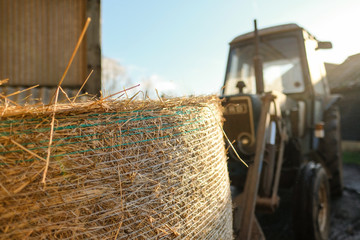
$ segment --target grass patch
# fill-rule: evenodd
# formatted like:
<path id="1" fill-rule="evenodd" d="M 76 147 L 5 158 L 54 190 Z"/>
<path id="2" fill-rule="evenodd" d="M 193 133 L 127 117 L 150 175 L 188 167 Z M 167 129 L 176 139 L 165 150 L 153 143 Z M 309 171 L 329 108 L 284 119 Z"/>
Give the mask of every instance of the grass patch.
<path id="1" fill-rule="evenodd" d="M 345 151 L 347 152 L 343 152 L 342 156 L 343 158 L 343 162 L 346 163 L 351 163 L 360 164 L 360 152 L 353 152 Z"/>

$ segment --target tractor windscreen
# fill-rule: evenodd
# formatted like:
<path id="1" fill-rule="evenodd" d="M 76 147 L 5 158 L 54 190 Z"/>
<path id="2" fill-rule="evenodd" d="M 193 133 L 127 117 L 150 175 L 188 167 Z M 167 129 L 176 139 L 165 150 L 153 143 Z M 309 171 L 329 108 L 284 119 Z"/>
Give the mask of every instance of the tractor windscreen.
<path id="1" fill-rule="evenodd" d="M 297 40 L 297 38 L 288 35 L 285 37 L 275 36 L 261 37 L 259 47 L 259 53 L 262 58 L 263 64 L 263 75 L 265 92 L 270 91 L 279 91 L 283 93 L 298 93 L 304 91 L 304 84 Z M 240 92 L 239 88 L 242 89 L 242 93 L 256 94 L 255 75 L 253 60 L 255 53 L 255 46 L 252 41 L 245 44 L 233 47 L 230 51 L 229 65 L 227 69 L 225 82 L 224 95 L 232 95 L 237 94 Z"/>

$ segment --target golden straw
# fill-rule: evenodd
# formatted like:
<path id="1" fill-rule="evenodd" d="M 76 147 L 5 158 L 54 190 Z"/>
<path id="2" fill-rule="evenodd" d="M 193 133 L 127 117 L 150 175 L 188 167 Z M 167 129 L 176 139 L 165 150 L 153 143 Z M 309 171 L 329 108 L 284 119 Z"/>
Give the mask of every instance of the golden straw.
<path id="1" fill-rule="evenodd" d="M 30 87 L 26 89 L 12 93 L 6 96 L 7 98 L 11 96 L 19 94 L 26 91 L 30 90 L 39 86 L 40 85 L 37 85 Z"/>
<path id="2" fill-rule="evenodd" d="M 79 95 L 81 91 L 85 85 L 92 74 L 94 70 L 91 70 L 91 71 L 86 79 L 78 91 L 72 102 L 74 103 L 76 99 Z"/>
<path id="3" fill-rule="evenodd" d="M 53 112 L 52 117 L 50 133 L 50 138 L 47 153 L 46 164 L 43 176 L 42 183 L 45 184 L 46 175 L 47 173 L 50 159 L 51 151 L 51 146 L 53 139 L 54 129 L 55 115 L 58 98 L 59 92 L 61 85 L 64 80 L 67 73 L 79 48 L 87 29 L 91 20 L 90 18 L 87 18 L 87 20 L 79 38 L 69 62 L 63 75 L 58 85 L 57 89 L 55 93 L 55 100 Z"/>
<path id="4" fill-rule="evenodd" d="M 91 20 L 92 19 L 88 17 L 84 27 L 79 38 L 74 50 L 66 68 L 58 85 L 60 87 L 63 82 L 72 63 L 78 50 L 80 46 L 87 29 L 90 23 Z M 55 97 L 53 96 L 51 101 L 51 103 L 53 99 Z M 54 95 L 56 95 L 55 93 Z"/>

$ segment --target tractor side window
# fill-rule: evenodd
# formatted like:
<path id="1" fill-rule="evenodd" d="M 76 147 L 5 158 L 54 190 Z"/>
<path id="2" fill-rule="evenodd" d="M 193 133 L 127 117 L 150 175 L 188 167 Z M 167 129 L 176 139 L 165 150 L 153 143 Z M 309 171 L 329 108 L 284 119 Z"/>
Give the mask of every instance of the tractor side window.
<path id="1" fill-rule="evenodd" d="M 317 46 L 317 42 L 315 40 L 309 39 L 305 41 L 305 43 L 308 62 L 311 79 L 314 90 L 317 95 L 325 95 L 327 90 L 325 85 L 324 84 L 324 78 L 326 78 L 326 73 L 323 62 L 321 60 L 319 55 L 317 51 L 315 50 Z"/>
<path id="2" fill-rule="evenodd" d="M 304 91 L 304 85 L 298 46 L 296 37 L 280 37 L 276 38 L 272 38 L 264 39 L 261 45 L 260 53 L 263 58 L 263 70 L 265 91 L 278 91 L 286 94 L 291 93 L 298 93 Z"/>

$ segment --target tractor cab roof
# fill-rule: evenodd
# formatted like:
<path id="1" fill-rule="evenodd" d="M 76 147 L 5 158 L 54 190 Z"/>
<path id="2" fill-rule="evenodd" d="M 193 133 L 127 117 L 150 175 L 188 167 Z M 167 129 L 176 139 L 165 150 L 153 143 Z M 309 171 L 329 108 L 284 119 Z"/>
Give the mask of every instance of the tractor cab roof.
<path id="1" fill-rule="evenodd" d="M 258 31 L 259 36 L 262 36 L 270 34 L 285 32 L 293 31 L 298 30 L 304 30 L 304 29 L 296 24 L 283 24 L 285 25 L 280 25 L 272 27 L 270 27 L 259 30 Z M 253 31 L 245 34 L 240 35 L 233 39 L 230 43 L 230 45 L 233 45 L 248 39 L 254 38 L 254 33 Z M 312 35 L 310 34 L 305 30 L 310 36 Z"/>

